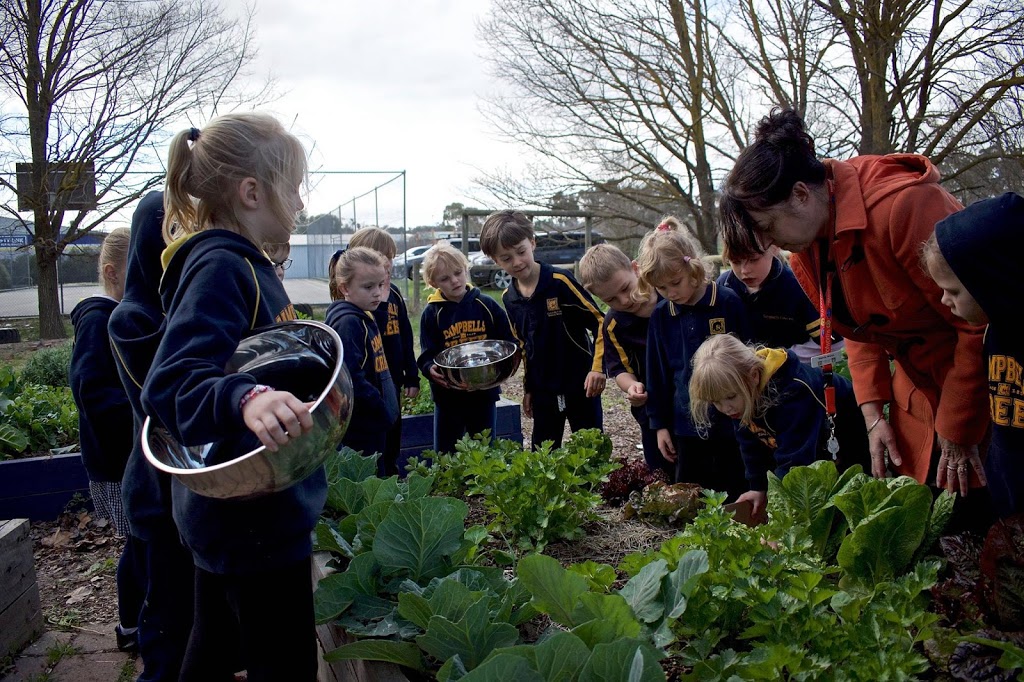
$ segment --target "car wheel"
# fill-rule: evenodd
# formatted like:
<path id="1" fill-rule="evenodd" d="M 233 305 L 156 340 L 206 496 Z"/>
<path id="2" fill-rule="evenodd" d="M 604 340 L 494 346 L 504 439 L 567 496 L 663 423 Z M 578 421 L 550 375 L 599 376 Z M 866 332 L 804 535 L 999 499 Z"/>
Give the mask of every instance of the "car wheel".
<path id="1" fill-rule="evenodd" d="M 500 269 L 495 271 L 492 277 L 492 283 L 496 289 L 506 289 L 512 284 L 512 276 L 503 270 Z"/>

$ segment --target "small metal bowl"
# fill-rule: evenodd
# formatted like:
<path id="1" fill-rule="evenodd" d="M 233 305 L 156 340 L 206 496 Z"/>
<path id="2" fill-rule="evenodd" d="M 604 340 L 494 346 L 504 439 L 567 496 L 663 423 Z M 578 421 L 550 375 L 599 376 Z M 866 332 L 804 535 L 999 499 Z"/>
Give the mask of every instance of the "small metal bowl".
<path id="1" fill-rule="evenodd" d="M 517 343 L 503 340 L 490 339 L 463 343 L 443 350 L 435 357 L 434 362 L 442 376 L 455 387 L 464 390 L 485 390 L 497 387 L 516 372 L 521 362 L 521 352 Z"/>
<path id="2" fill-rule="evenodd" d="M 154 467 L 173 476 L 188 488 L 201 495 L 217 498 L 251 498 L 284 490 L 312 474 L 337 447 L 347 428 L 352 411 L 353 390 L 350 376 L 343 363 L 343 346 L 336 332 L 328 326 L 318 322 L 299 320 L 260 328 L 241 341 L 226 369 L 228 373 L 244 372 L 253 375 L 258 382 L 292 393 L 305 402 L 314 402 L 311 411 L 314 425 L 311 431 L 271 452 L 261 445 L 254 434 L 248 433 L 242 439 L 190 447 L 180 444 L 164 429 L 154 424 L 150 417 L 145 420 L 141 437 L 145 456 Z"/>

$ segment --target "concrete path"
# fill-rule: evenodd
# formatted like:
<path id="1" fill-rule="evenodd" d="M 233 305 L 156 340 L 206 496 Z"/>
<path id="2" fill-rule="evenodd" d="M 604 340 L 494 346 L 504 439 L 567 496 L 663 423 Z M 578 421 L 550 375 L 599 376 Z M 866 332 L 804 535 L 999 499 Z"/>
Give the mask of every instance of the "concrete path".
<path id="1" fill-rule="evenodd" d="M 141 671 L 141 661 L 134 656 L 117 650 L 113 623 L 102 624 L 88 624 L 76 627 L 73 631 L 48 631 L 14 658 L 13 667 L 0 677 L 3 682 L 34 682 L 41 679 L 50 682 L 133 682 Z"/>

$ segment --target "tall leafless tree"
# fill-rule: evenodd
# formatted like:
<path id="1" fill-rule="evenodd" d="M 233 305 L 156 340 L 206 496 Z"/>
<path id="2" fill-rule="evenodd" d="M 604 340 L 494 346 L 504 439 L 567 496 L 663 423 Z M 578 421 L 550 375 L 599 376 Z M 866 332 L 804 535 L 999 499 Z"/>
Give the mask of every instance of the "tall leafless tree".
<path id="1" fill-rule="evenodd" d="M 21 197 L 31 208 L 34 251 L 39 273 L 38 288 L 41 338 L 62 338 L 65 334 L 59 313 L 56 263 L 66 247 L 163 181 L 155 146 L 166 139 L 172 125 L 182 126 L 218 111 L 265 99 L 271 84 L 265 80 L 255 90 L 241 83 L 256 54 L 250 14 L 240 20 L 229 18 L 212 0 L 0 0 L 0 92 L 8 116 L 0 120 L 0 163 L 7 172 L 0 175 L 0 187 L 15 194 L 14 161 L 32 161 L 32 195 Z M 95 167 L 96 201 L 94 209 L 70 210 L 67 182 L 59 183 L 53 171 L 75 172 L 89 162 Z M 19 217 L 9 206 L 7 212 Z"/>
<path id="2" fill-rule="evenodd" d="M 808 119 L 822 154 L 841 158 L 857 153 L 917 152 L 930 156 L 943 170 L 951 189 L 965 191 L 985 176 L 1011 177 L 1021 165 L 1024 122 L 1018 109 L 1024 89 L 1024 13 L 1018 0 L 742 0 L 730 3 L 711 0 L 506 0 L 496 4 L 481 30 L 495 74 L 511 88 L 490 101 L 488 111 L 502 134 L 535 150 L 548 162 L 542 196 L 550 196 L 553 184 L 619 199 L 601 203 L 644 218 L 671 210 L 684 216 L 706 249 L 715 250 L 713 218 L 717 185 L 737 153 L 748 143 L 752 124 L 774 105 L 793 106 Z M 529 197 L 525 188 L 496 173 L 483 181 L 509 196 Z"/>

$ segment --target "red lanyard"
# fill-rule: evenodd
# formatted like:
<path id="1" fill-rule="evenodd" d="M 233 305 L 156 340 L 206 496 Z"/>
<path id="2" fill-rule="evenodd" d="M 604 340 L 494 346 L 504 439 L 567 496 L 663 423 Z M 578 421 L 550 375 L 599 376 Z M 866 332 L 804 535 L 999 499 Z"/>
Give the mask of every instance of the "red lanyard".
<path id="1" fill-rule="evenodd" d="M 820 332 L 820 339 L 822 355 L 828 355 L 831 351 L 832 317 L 832 285 L 834 273 L 828 272 L 824 277 L 824 286 L 819 287 L 819 311 L 821 319 Z M 830 416 L 836 414 L 835 390 L 833 383 L 833 364 L 829 362 L 821 367 L 823 372 L 825 388 L 824 388 L 826 412 Z M 819 252 L 819 267 L 824 268 L 826 255 L 823 243 Z"/>

